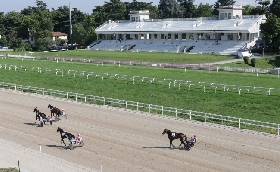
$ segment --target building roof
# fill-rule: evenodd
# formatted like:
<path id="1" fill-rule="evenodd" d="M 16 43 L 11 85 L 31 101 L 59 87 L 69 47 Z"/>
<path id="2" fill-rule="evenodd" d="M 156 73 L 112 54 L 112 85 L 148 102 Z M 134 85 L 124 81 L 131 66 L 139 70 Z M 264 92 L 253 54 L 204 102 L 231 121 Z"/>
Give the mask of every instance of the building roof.
<path id="1" fill-rule="evenodd" d="M 52 36 L 55 37 L 64 36 L 68 36 L 68 34 L 60 32 L 52 32 Z M 31 34 L 30 37 L 36 37 L 37 36 L 36 32 L 35 34 Z"/>
<path id="2" fill-rule="evenodd" d="M 62 36 L 68 36 L 68 34 L 60 32 L 52 32 L 53 37 Z"/>
<path id="3" fill-rule="evenodd" d="M 236 31 L 240 32 L 249 33 L 251 28 L 260 21 L 262 20 L 263 16 L 242 16 L 242 18 L 238 18 L 222 20 L 218 20 L 215 18 L 186 18 L 182 19 L 178 18 L 170 19 L 149 19 L 142 22 L 123 21 L 113 22 L 109 22 L 105 23 L 96 29 L 96 34 L 109 33 L 117 33 L 124 32 L 122 33 L 133 32 L 138 32 L 151 33 L 156 32 L 160 33 L 161 32 L 165 32 L 184 33 L 189 32 L 187 33 L 208 32 L 219 32 L 226 31 L 231 32 Z"/>

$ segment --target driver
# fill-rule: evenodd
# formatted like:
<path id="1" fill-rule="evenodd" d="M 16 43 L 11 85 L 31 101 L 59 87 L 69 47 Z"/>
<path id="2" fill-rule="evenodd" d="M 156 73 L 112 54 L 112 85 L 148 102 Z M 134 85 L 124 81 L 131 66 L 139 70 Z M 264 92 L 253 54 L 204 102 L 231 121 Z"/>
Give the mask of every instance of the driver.
<path id="1" fill-rule="evenodd" d="M 81 135 L 79 133 L 77 139 L 76 137 L 77 143 L 80 143 L 82 139 Z"/>
<path id="2" fill-rule="evenodd" d="M 192 139 L 188 142 L 195 143 L 196 143 L 197 139 L 196 135 L 195 134 L 193 138 L 190 138 Z"/>
<path id="3" fill-rule="evenodd" d="M 61 110 L 61 115 L 66 115 L 66 113 L 64 109 Z"/>

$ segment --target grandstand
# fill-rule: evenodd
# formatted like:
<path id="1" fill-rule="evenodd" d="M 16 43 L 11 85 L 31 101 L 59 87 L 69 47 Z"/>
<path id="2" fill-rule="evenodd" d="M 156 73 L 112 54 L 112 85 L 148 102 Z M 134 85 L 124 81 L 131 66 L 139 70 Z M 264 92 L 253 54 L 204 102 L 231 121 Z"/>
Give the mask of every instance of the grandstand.
<path id="1" fill-rule="evenodd" d="M 108 21 L 98 27 L 95 31 L 98 36 L 98 40 L 88 46 L 88 49 L 97 50 L 105 50 L 138 51 L 156 52 L 191 53 L 217 53 L 225 55 L 236 55 L 238 51 L 255 46 L 256 41 L 261 37 L 260 24 L 266 20 L 265 15 L 249 16 L 242 15 L 243 6 L 233 5 L 229 6 L 220 6 L 219 11 L 218 17 L 182 18 L 158 19 L 149 19 L 149 10 L 139 11 L 130 11 L 130 20 L 124 21 Z"/>

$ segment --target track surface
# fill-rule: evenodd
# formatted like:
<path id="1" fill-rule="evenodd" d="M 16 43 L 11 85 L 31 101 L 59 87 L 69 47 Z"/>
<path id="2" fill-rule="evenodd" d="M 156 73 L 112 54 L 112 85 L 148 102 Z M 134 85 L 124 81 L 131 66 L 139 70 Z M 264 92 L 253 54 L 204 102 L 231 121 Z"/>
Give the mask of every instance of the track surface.
<path id="1" fill-rule="evenodd" d="M 280 140 L 278 136 L 211 124 L 178 119 L 148 114 L 103 106 L 88 105 L 51 97 L 18 92 L 0 89 L 0 139 L 1 149 L 0 165 L 7 164 L 17 166 L 17 160 L 20 159 L 22 171 L 35 171 L 42 168 L 46 171 L 99 171 L 110 172 L 115 171 L 119 172 L 168 171 L 227 171 L 231 172 L 252 171 L 279 171 L 280 167 Z M 190 137 L 195 133 L 198 137 L 198 143 L 189 151 L 178 148 L 170 149 L 167 135 L 161 134 L 165 128 L 178 132 L 182 132 Z M 39 127 L 35 123 L 35 114 L 33 110 L 36 106 L 40 111 L 51 114 L 47 106 L 49 104 L 66 110 L 68 119 L 62 118 L 59 122 L 54 122 L 52 126 L 48 124 L 43 127 Z M 65 149 L 60 140 L 60 134 L 56 132 L 58 126 L 76 135 L 80 132 L 85 143 L 84 147 L 77 147 L 73 150 Z M 173 144 L 179 147 L 179 140 L 174 140 Z M 41 145 L 42 153 L 40 153 L 39 145 Z"/>

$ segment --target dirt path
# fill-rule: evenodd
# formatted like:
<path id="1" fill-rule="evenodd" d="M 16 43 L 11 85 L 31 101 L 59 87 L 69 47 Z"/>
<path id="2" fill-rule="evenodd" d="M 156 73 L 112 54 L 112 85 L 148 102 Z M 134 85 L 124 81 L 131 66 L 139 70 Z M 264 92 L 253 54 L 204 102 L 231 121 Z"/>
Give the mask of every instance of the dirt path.
<path id="1" fill-rule="evenodd" d="M 280 167 L 279 161 L 280 157 L 279 136 L 271 135 L 211 124 L 177 119 L 155 115 L 143 114 L 139 112 L 127 111 L 110 107 L 102 107 L 84 104 L 52 98 L 45 96 L 14 92 L 0 89 L 0 126 L 1 162 L 5 161 L 9 165 L 19 158 L 22 164 L 21 171 L 34 171 L 43 166 L 43 168 L 48 164 L 53 164 L 43 171 L 62 171 L 62 167 L 67 167 L 71 171 L 92 171 L 101 170 L 105 172 L 119 171 L 117 172 L 130 171 L 138 172 L 149 171 L 231 171 L 229 172 L 238 171 L 279 171 Z M 191 137 L 195 133 L 198 137 L 198 143 L 189 151 L 177 148 L 173 149 L 169 149 L 169 141 L 166 135 L 161 134 L 165 127 L 173 131 L 182 132 Z M 54 122 L 52 126 L 48 124 L 41 128 L 34 124 L 35 120 L 35 114 L 33 110 L 36 106 L 40 111 L 50 114 L 49 110 L 46 105 L 50 104 L 65 109 L 69 119 L 63 119 L 57 122 Z M 60 135 L 56 131 L 58 126 L 76 135 L 80 133 L 83 137 L 85 144 L 83 147 L 78 147 L 73 150 L 67 150 L 60 144 Z M 176 139 L 173 144 L 177 147 L 180 143 Z M 42 153 L 39 152 L 39 145 L 41 145 Z M 3 156 L 6 152 L 9 156 Z"/>

